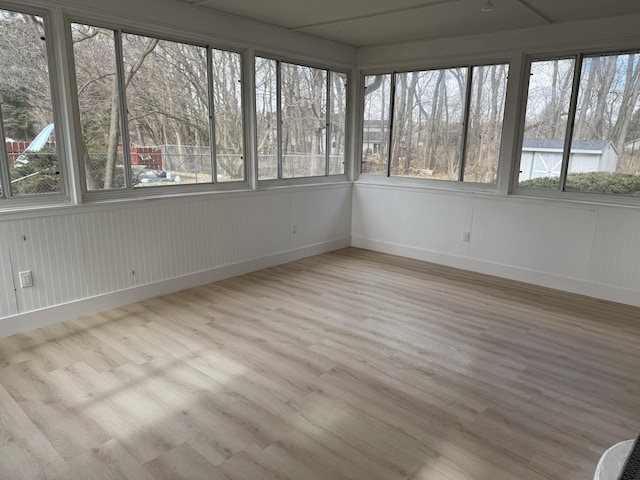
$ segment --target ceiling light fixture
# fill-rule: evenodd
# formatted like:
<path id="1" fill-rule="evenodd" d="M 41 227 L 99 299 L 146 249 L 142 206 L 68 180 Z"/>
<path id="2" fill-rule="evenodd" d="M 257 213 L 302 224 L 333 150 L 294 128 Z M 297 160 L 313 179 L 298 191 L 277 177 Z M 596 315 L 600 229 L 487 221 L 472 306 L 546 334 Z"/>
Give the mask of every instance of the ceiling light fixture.
<path id="1" fill-rule="evenodd" d="M 494 6 L 492 2 L 492 0 L 485 0 L 485 3 L 482 5 L 481 10 L 483 12 L 490 12 L 494 10 Z"/>

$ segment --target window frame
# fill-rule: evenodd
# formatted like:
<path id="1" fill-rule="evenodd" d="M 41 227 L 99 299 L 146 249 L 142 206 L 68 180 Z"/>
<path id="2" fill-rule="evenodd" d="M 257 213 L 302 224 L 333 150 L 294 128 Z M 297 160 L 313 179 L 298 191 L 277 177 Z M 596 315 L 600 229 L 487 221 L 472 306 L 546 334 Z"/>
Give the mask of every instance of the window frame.
<path id="1" fill-rule="evenodd" d="M 509 83 L 509 78 L 512 77 L 513 57 L 501 57 L 486 58 L 476 63 L 467 62 L 418 65 L 390 71 L 384 69 L 362 70 L 360 74 L 360 83 L 361 101 L 359 106 L 358 117 L 361 121 L 357 135 L 358 178 L 369 182 L 398 184 L 421 185 L 440 190 L 480 191 L 490 193 L 498 193 L 500 189 L 502 170 L 502 161 L 505 137 L 504 132 L 507 118 Z M 391 175 L 391 162 L 395 111 L 396 75 L 415 72 L 448 70 L 458 68 L 467 68 L 467 80 L 465 86 L 465 98 L 462 106 L 463 114 L 462 124 L 463 129 L 460 146 L 459 171 L 457 180 L 408 177 Z M 502 118 L 501 136 L 497 162 L 496 181 L 492 183 L 472 182 L 463 180 L 468 139 L 469 119 L 474 68 L 489 67 L 499 65 L 504 65 L 508 66 L 507 79 L 505 85 L 505 102 Z M 379 175 L 363 173 L 363 155 L 362 146 L 363 142 L 364 112 L 365 103 L 364 98 L 365 83 L 366 77 L 389 74 L 391 78 L 388 108 L 390 112 L 389 127 L 389 149 L 386 162 L 385 175 Z"/>
<path id="2" fill-rule="evenodd" d="M 8 159 L 2 115 L 0 115 L 0 136 L 3 140 L 3 144 L 0 148 L 0 182 L 2 189 L 0 196 L 0 210 L 10 210 L 24 208 L 65 204 L 70 203 L 68 150 L 66 144 L 66 126 L 63 120 L 63 113 L 65 106 L 62 101 L 62 84 L 59 77 L 59 70 L 55 44 L 57 40 L 53 23 L 53 14 L 50 10 L 7 2 L 0 5 L 0 9 L 14 13 L 39 16 L 43 22 L 47 58 L 48 76 L 52 114 L 56 139 L 56 152 L 58 160 L 59 180 L 60 192 L 55 192 L 15 195 L 11 194 L 11 185 Z"/>
<path id="3" fill-rule="evenodd" d="M 253 90 L 251 94 L 253 98 L 254 142 L 255 174 L 257 186 L 262 189 L 272 187 L 295 185 L 341 182 L 347 180 L 350 152 L 351 139 L 349 133 L 349 114 L 352 100 L 350 86 L 353 77 L 348 69 L 338 68 L 324 64 L 315 64 L 284 56 L 276 55 L 256 50 L 253 57 Z M 332 72 L 344 74 L 347 78 L 345 109 L 345 148 L 343 162 L 343 174 L 329 174 L 330 168 L 330 150 L 325 146 L 325 174 L 305 177 L 282 178 L 282 119 L 281 66 L 282 62 L 302 67 L 311 68 L 324 71 L 326 75 L 327 94 L 326 99 L 326 117 L 327 125 L 330 126 L 329 118 L 332 98 L 330 85 Z M 276 62 L 277 82 L 276 89 L 278 98 L 277 113 L 277 135 L 278 139 L 277 156 L 277 178 L 269 179 L 260 179 L 258 168 L 257 134 L 258 136 L 257 118 L 255 66 L 258 58 Z M 330 135 L 326 134 L 325 142 L 327 146 L 330 141 Z"/>
<path id="4" fill-rule="evenodd" d="M 118 26 L 98 18 L 86 17 L 82 15 L 66 15 L 64 28 L 67 39 L 67 50 L 69 57 L 69 78 L 73 108 L 76 157 L 76 167 L 79 173 L 79 187 L 81 194 L 81 203 L 92 203 L 132 199 L 190 195 L 222 191 L 250 190 L 250 165 L 247 130 L 247 76 L 245 66 L 246 49 L 224 45 L 196 38 L 171 33 L 153 31 L 145 26 L 135 27 L 126 24 Z M 131 184 L 131 159 L 128 143 L 128 130 L 122 127 L 128 126 L 126 91 L 122 90 L 125 71 L 121 38 L 123 34 L 137 35 L 207 49 L 207 76 L 209 132 L 215 133 L 215 119 L 213 81 L 213 63 L 211 54 L 213 50 L 222 50 L 240 55 L 241 99 L 243 162 L 244 180 L 221 182 L 216 181 L 196 184 L 155 185 L 151 187 L 137 188 Z M 86 148 L 80 123 L 79 100 L 77 94 L 77 80 L 71 30 L 71 24 L 80 24 L 110 30 L 118 34 L 114 38 L 114 51 L 118 81 L 119 104 L 121 137 L 120 141 L 123 146 L 123 161 L 126 186 L 122 188 L 95 190 L 88 190 L 84 163 Z M 216 169 L 216 156 L 215 135 L 210 138 L 210 148 L 212 163 L 211 172 L 214 176 Z"/>
<path id="5" fill-rule="evenodd" d="M 600 192 L 569 191 L 565 190 L 574 131 L 582 74 L 583 59 L 592 57 L 622 55 L 634 53 L 640 55 L 640 45 L 635 47 L 625 48 L 598 47 L 586 49 L 559 49 L 554 52 L 546 51 L 524 55 L 524 79 L 522 83 L 522 95 L 518 103 L 517 127 L 515 140 L 516 154 L 513 159 L 512 175 L 510 181 L 509 194 L 520 197 L 527 197 L 560 200 L 579 203 L 605 204 L 631 206 L 640 206 L 640 195 L 619 194 Z M 564 60 L 572 58 L 575 62 L 574 66 L 571 92 L 565 136 L 563 143 L 562 161 L 559 178 L 560 185 L 558 189 L 526 187 L 520 186 L 519 181 L 522 148 L 524 139 L 525 122 L 532 63 L 543 61 Z"/>

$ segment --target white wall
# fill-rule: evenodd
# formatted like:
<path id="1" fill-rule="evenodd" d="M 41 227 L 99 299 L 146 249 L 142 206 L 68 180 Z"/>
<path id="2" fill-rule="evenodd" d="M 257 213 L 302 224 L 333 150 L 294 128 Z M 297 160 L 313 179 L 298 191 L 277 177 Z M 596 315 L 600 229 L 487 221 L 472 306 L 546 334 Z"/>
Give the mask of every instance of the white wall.
<path id="1" fill-rule="evenodd" d="M 557 202 L 547 200 L 432 191 L 423 189 L 355 182 L 353 196 L 352 245 L 383 252 L 395 254 L 596 297 L 640 306 L 640 209 Z M 462 231 L 471 231 L 470 243 L 462 242 Z"/>
<path id="2" fill-rule="evenodd" d="M 0 318 L 17 314 L 17 306 L 13 282 L 13 274 L 8 249 L 6 246 L 4 231 L 0 227 Z"/>
<path id="3" fill-rule="evenodd" d="M 6 335 L 84 314 L 201 284 L 349 245 L 351 220 L 351 183 L 295 187 L 257 192 L 227 193 L 155 200 L 131 201 L 120 204 L 69 207 L 52 212 L 0 218 L 0 336 Z M 30 288 L 19 288 L 18 272 L 32 269 L 35 285 Z M 291 224 L 297 224 L 297 234 L 291 234 Z"/>

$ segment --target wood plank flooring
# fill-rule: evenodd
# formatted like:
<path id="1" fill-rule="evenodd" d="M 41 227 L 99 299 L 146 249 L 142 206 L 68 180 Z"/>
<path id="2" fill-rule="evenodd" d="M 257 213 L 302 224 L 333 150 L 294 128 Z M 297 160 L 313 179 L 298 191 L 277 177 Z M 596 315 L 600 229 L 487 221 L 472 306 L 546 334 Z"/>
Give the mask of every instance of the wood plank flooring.
<path id="1" fill-rule="evenodd" d="M 350 248 L 78 319 L 0 340 L 0 479 L 255 480 L 492 480 L 591 479 L 600 453 L 616 442 L 633 437 L 640 429 L 640 309 L 619 305 L 406 259 Z"/>

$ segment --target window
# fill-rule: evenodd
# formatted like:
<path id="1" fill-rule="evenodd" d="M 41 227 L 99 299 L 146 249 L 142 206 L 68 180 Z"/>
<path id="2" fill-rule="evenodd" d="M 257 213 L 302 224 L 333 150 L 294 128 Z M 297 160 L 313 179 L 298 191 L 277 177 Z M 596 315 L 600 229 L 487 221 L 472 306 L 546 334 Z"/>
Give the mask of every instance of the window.
<path id="1" fill-rule="evenodd" d="M 348 77 L 345 73 L 331 71 L 329 74 L 330 81 L 329 86 L 330 90 L 329 95 L 329 142 L 327 146 L 327 150 L 329 155 L 329 175 L 339 175 L 345 173 L 346 126 L 347 89 Z"/>
<path id="2" fill-rule="evenodd" d="M 457 180 L 460 174 L 460 162 L 462 147 L 462 128 L 467 77 L 467 68 L 401 73 L 395 75 L 395 97 L 393 113 L 393 127 L 391 149 L 391 176 L 419 177 L 424 176 L 448 180 Z"/>
<path id="3" fill-rule="evenodd" d="M 338 175 L 344 173 L 346 103 L 347 74 L 257 57 L 256 62 L 256 110 L 258 165 L 258 180 L 265 180 Z"/>
<path id="4" fill-rule="evenodd" d="M 59 155 L 56 143 L 44 20 L 42 16 L 0 10 L 0 88 L 1 135 L 3 139 L 3 148 L 0 157 L 0 193 L 3 198 L 20 197 L 61 192 L 63 187 L 61 182 Z"/>
<path id="5" fill-rule="evenodd" d="M 574 57 L 532 61 L 519 174 L 519 185 L 526 188 L 598 193 L 640 195 L 640 57 L 638 53 L 619 53 L 602 55 L 581 55 Z"/>
<path id="6" fill-rule="evenodd" d="M 241 80 L 241 57 L 237 53 L 79 24 L 72 24 L 72 31 L 78 99 L 85 152 L 84 170 L 88 190 L 102 190 L 242 181 L 246 178 L 243 150 L 243 134 Z"/>
<path id="7" fill-rule="evenodd" d="M 365 90 L 363 128 L 363 173 L 368 174 L 482 183 L 496 183 L 505 103 L 508 64 L 468 67 L 365 76 Z"/>
<path id="8" fill-rule="evenodd" d="M 245 179 L 244 142 L 243 112 L 241 72 L 242 63 L 240 54 L 222 50 L 212 49 L 213 83 L 213 96 L 215 127 L 215 146 L 217 178 L 218 182 L 231 182 Z"/>
<path id="9" fill-rule="evenodd" d="M 392 76 L 388 74 L 365 77 L 365 89 L 363 127 L 363 141 L 362 174 L 387 175 L 387 163 L 389 151 L 391 77 Z"/>

